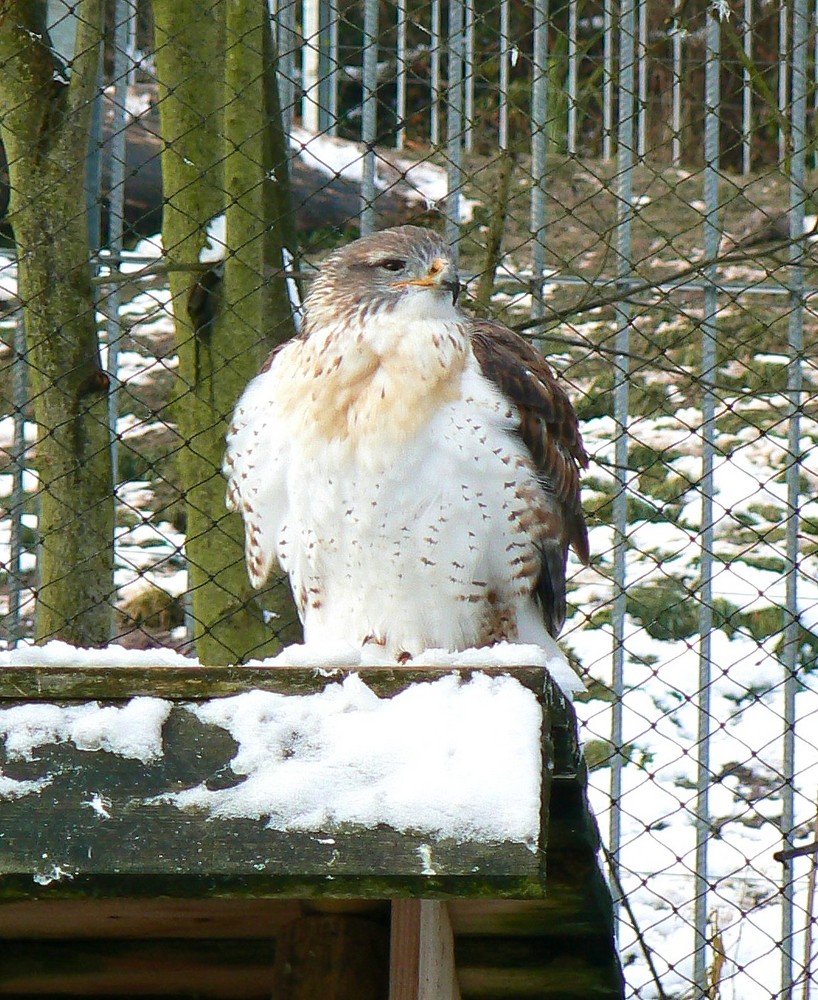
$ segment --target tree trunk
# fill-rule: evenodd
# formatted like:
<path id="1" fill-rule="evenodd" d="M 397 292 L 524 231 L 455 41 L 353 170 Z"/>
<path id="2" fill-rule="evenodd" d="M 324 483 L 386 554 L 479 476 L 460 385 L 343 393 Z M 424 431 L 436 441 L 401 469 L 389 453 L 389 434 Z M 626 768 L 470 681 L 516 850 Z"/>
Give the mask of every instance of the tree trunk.
<path id="1" fill-rule="evenodd" d="M 179 456 L 188 514 L 186 551 L 188 560 L 198 654 L 202 662 L 217 664 L 270 655 L 297 636 L 297 619 L 286 584 L 280 581 L 261 596 L 252 591 L 245 569 L 241 517 L 226 512 L 221 468 L 227 424 L 239 395 L 272 347 L 294 333 L 285 283 L 280 277 L 282 236 L 276 220 L 288 217 L 279 204 L 282 194 L 273 181 L 275 165 L 284 161 L 269 80 L 274 66 L 265 0 L 234 0 L 204 9 L 193 0 L 154 0 L 163 139 L 164 247 L 172 263 L 196 263 L 205 244 L 208 222 L 225 211 L 228 253 L 222 281 L 215 286 L 185 272 L 172 272 L 171 285 L 180 365 L 175 413 L 186 446 Z M 190 313 L 191 295 L 202 297 L 204 286 L 213 318 L 196 329 Z M 266 624 L 264 611 L 273 612 L 272 624 Z"/>
<path id="2" fill-rule="evenodd" d="M 10 215 L 18 251 L 19 295 L 23 301 L 30 377 L 38 435 L 36 466 L 40 479 L 40 578 L 37 596 L 36 640 L 57 638 L 84 646 L 105 645 L 112 631 L 114 505 L 108 418 L 108 379 L 100 364 L 89 260 L 90 256 L 84 182 L 89 125 L 101 48 L 103 0 L 83 0 L 78 5 L 76 51 L 67 82 L 51 48 L 44 18 L 46 5 L 36 0 L 8 0 L 0 4 L 0 129 L 7 156 L 11 194 Z"/>

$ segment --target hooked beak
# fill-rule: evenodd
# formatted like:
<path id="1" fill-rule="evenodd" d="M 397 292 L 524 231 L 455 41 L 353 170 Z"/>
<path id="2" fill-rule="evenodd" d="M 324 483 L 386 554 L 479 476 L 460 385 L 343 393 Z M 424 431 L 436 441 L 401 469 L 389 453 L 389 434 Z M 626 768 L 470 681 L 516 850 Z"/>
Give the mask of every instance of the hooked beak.
<path id="1" fill-rule="evenodd" d="M 449 261 L 443 258 L 435 258 L 432 262 L 426 275 L 422 278 L 412 279 L 397 283 L 400 286 L 415 286 L 425 288 L 438 288 L 451 293 L 453 304 L 457 301 L 461 288 L 456 272 Z"/>

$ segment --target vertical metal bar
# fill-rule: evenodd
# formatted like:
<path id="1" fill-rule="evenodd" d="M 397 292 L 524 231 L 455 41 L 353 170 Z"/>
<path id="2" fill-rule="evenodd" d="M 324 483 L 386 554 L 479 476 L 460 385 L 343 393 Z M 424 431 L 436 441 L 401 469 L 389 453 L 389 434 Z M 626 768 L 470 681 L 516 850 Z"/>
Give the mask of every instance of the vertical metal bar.
<path id="1" fill-rule="evenodd" d="M 702 466 L 701 493 L 699 641 L 697 772 L 695 825 L 696 835 L 696 854 L 694 885 L 694 987 L 702 997 L 707 995 L 708 848 L 711 834 L 709 809 L 710 765 L 710 738 L 711 638 L 713 623 L 714 521 L 713 521 L 715 426 L 715 393 L 718 297 L 717 270 L 713 263 L 705 266 L 704 316 L 702 326 Z M 717 257 L 720 237 L 719 224 L 719 118 L 721 54 L 719 13 L 708 7 L 706 16 L 704 176 L 704 196 L 706 212 L 704 222 L 704 251 L 707 261 Z"/>
<path id="2" fill-rule="evenodd" d="M 291 132 L 295 100 L 295 0 L 279 0 L 273 24 L 277 27 L 277 38 L 279 89 L 282 112 L 282 120 L 285 133 Z"/>
<path id="3" fill-rule="evenodd" d="M 338 83 L 340 62 L 339 61 L 339 27 L 340 13 L 337 0 L 328 0 L 329 36 L 328 46 L 329 50 L 328 58 L 329 66 L 327 91 L 328 97 L 327 107 L 328 111 L 328 131 L 330 135 L 336 135 L 338 127 Z"/>
<path id="4" fill-rule="evenodd" d="M 463 142 L 465 150 L 471 151 L 473 146 L 474 90 L 475 81 L 474 62 L 474 43 L 475 21 L 474 0 L 465 0 L 464 11 L 464 111 Z"/>
<path id="5" fill-rule="evenodd" d="M 447 76 L 447 158 L 448 190 L 445 225 L 446 238 L 456 257 L 460 233 L 462 189 L 464 180 L 462 166 L 463 120 L 463 66 L 464 44 L 464 14 L 462 0 L 450 0 L 449 5 Z"/>
<path id="6" fill-rule="evenodd" d="M 320 75 L 320 36 L 321 32 L 319 0 L 302 0 L 302 27 L 303 43 L 301 47 L 301 63 L 302 89 L 301 108 L 302 124 L 305 129 L 315 133 L 319 131 L 319 112 L 320 104 L 318 91 Z"/>
<path id="7" fill-rule="evenodd" d="M 499 89 L 500 104 L 499 111 L 499 144 L 501 149 L 508 149 L 508 122 L 510 45 L 509 36 L 509 0 L 501 0 L 500 11 L 500 44 Z"/>
<path id="8" fill-rule="evenodd" d="M 606 161 L 611 158 L 613 145 L 613 0 L 604 0 L 603 7 L 603 157 Z"/>
<path id="9" fill-rule="evenodd" d="M 397 43 L 396 58 L 397 62 L 396 71 L 396 114 L 397 118 L 396 139 L 396 149 L 403 150 L 405 143 L 406 128 L 407 84 L 406 41 L 407 14 L 406 9 L 406 0 L 397 0 Z"/>
<path id="10" fill-rule="evenodd" d="M 361 136 L 364 147 L 362 167 L 360 229 L 362 235 L 372 232 L 374 228 L 375 174 L 375 145 L 377 130 L 377 68 L 378 46 L 378 0 L 365 0 L 363 38 L 362 103 L 362 119 Z"/>
<path id="11" fill-rule="evenodd" d="M 113 93 L 112 132 L 110 148 L 109 233 L 108 244 L 112 260 L 110 273 L 115 277 L 119 270 L 119 262 L 124 244 L 125 226 L 124 210 L 125 204 L 126 142 L 125 124 L 129 81 L 134 67 L 130 56 L 135 35 L 136 8 L 133 0 L 116 0 L 114 11 L 115 19 L 113 42 Z M 106 322 L 108 353 L 107 366 L 111 381 L 109 396 L 109 420 L 111 432 L 111 450 L 114 484 L 118 484 L 118 444 L 117 427 L 119 396 L 118 364 L 121 333 L 119 314 L 121 299 L 119 282 L 113 280 L 105 299 L 104 310 Z"/>
<path id="12" fill-rule="evenodd" d="M 813 123 L 818 122 L 818 0 L 815 0 L 815 5 L 813 13 L 814 35 L 813 64 Z M 813 141 L 813 169 L 818 169 L 818 142 Z"/>
<path id="13" fill-rule="evenodd" d="M 577 0 L 569 0 L 568 7 L 568 62 L 567 97 L 568 101 L 567 118 L 567 151 L 570 156 L 576 153 L 577 118 L 577 97 L 578 89 L 577 72 L 578 68 L 577 23 Z"/>
<path id="14" fill-rule="evenodd" d="M 333 66 L 331 46 L 332 23 L 334 14 L 332 0 L 318 0 L 319 20 L 318 55 L 318 82 L 317 86 L 318 102 L 318 130 L 323 134 L 331 132 L 334 122 L 333 99 L 333 92 L 335 81 L 333 74 Z"/>
<path id="15" fill-rule="evenodd" d="M 430 138 L 432 146 L 437 146 L 440 141 L 440 133 L 439 122 L 441 90 L 440 86 L 442 41 L 441 36 L 441 0 L 432 0 L 431 7 L 431 52 L 430 67 L 431 79 Z"/>
<path id="16" fill-rule="evenodd" d="M 788 5 L 792 0 L 779 0 L 779 51 L 778 74 L 778 106 L 779 114 L 778 147 L 779 163 L 783 164 L 785 160 L 787 139 L 784 123 L 786 119 L 789 86 L 788 81 Z"/>
<path id="17" fill-rule="evenodd" d="M 794 796 L 796 703 L 799 635 L 798 592 L 800 478 L 802 461 L 801 418 L 803 383 L 802 359 L 804 354 L 804 298 L 806 243 L 804 235 L 807 137 L 806 129 L 808 14 L 807 0 L 792 0 L 792 79 L 790 189 L 789 348 L 787 383 L 789 427 L 788 436 L 786 545 L 786 620 L 783 651 L 784 681 L 783 786 L 782 793 L 782 831 L 787 845 L 792 846 L 795 822 Z M 791 1000 L 793 993 L 794 930 L 794 864 L 791 858 L 782 865 L 781 1000 Z M 810 970 L 804 969 L 803 974 L 808 977 Z"/>
<path id="18" fill-rule="evenodd" d="M 628 284 L 633 271 L 632 250 L 634 131 L 636 111 L 635 48 L 636 22 L 636 0 L 622 0 L 620 8 L 619 35 L 620 66 L 619 71 L 619 111 L 617 145 L 617 272 L 622 300 L 616 307 L 617 330 L 614 381 L 614 419 L 617 431 L 615 446 L 615 474 L 617 486 L 613 502 L 614 548 L 613 558 L 614 592 L 612 612 L 613 650 L 612 659 L 612 685 L 614 694 L 611 739 L 615 751 L 611 768 L 611 810 L 609 824 L 609 848 L 613 887 L 620 884 L 618 871 L 621 830 L 623 719 L 627 551 L 627 507 L 629 483 L 627 427 L 629 422 L 629 361 L 631 306 L 626 300 Z M 618 890 L 614 889 L 615 905 L 619 904 Z"/>
<path id="19" fill-rule="evenodd" d="M 25 413 L 28 391 L 24 312 L 21 308 L 16 317 L 14 340 L 13 387 L 13 434 L 11 454 L 12 470 L 12 491 L 9 500 L 10 535 L 10 549 L 8 571 L 9 612 L 8 617 L 8 648 L 15 648 L 22 637 L 22 622 L 21 617 L 23 584 L 21 567 L 23 515 L 25 492 L 24 476 L 26 455 L 25 428 Z"/>
<path id="20" fill-rule="evenodd" d="M 683 35 L 681 21 L 681 6 L 677 4 L 674 13 L 674 18 L 672 34 L 672 76 L 671 89 L 672 111 L 672 165 L 678 167 L 681 163 L 682 97 L 682 41 Z"/>
<path id="21" fill-rule="evenodd" d="M 637 152 L 640 160 L 645 157 L 647 146 L 647 46 L 648 24 L 648 0 L 639 0 L 638 15 L 638 53 L 637 57 L 638 79 L 638 91 Z"/>
<path id="22" fill-rule="evenodd" d="M 752 82 L 749 70 L 745 64 L 742 71 L 742 172 L 745 176 L 749 174 L 751 169 L 752 137 Z M 753 17 L 752 0 L 744 0 L 744 17 L 742 29 L 743 47 L 745 58 L 749 64 L 752 58 L 753 25 L 752 21 Z"/>
<path id="23" fill-rule="evenodd" d="M 532 317 L 537 318 L 543 316 L 543 275 L 545 264 L 546 224 L 546 201 L 545 194 L 548 142 L 548 48 L 549 0 L 533 0 L 533 46 L 531 100 L 531 164 L 532 178 L 531 201 L 531 231 L 533 239 L 532 258 Z"/>

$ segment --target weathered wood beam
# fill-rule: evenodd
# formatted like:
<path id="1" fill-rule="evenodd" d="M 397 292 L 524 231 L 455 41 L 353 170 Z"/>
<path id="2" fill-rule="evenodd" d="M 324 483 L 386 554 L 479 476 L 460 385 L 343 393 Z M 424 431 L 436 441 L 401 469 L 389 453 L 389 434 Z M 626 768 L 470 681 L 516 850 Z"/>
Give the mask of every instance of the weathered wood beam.
<path id="1" fill-rule="evenodd" d="M 211 998 L 215 1000 L 260 1000 L 271 996 L 275 944 L 272 938 L 237 940 L 223 939 L 80 941 L 16 941 L 11 945 L 4 943 L 3 963 L 0 967 L 0 996 L 25 997 L 127 997 L 150 996 Z"/>
<path id="2" fill-rule="evenodd" d="M 351 673 L 359 673 L 378 697 L 390 697 L 414 683 L 429 682 L 454 673 L 465 679 L 477 674 L 493 677 L 511 674 L 522 684 L 544 698 L 546 705 L 573 719 L 573 714 L 542 667 L 506 667 L 396 666 L 325 669 L 319 664 L 310 667 L 180 666 L 100 666 L 63 666 L 41 665 L 3 667 L 0 671 L 0 701 L 65 701 L 79 699 L 117 699 L 146 696 L 195 701 L 241 693 L 253 689 L 289 694 L 307 694 L 319 692 Z"/>
<path id="3" fill-rule="evenodd" d="M 460 1000 L 461 996 L 454 959 L 454 938 L 446 902 L 426 899 L 401 899 L 392 901 L 389 1000 Z"/>
<path id="4" fill-rule="evenodd" d="M 76 940 L 109 939 L 214 938 L 253 939 L 263 935 L 273 937 L 285 926 L 306 914 L 305 902 L 294 899 L 209 899 L 201 900 L 158 898 L 138 899 L 132 898 L 94 899 L 43 899 L 5 902 L 0 905 L 0 937 L 3 941 L 24 940 L 56 940 L 63 938 Z M 366 913 L 373 904 L 361 902 L 360 907 Z"/>
<path id="5" fill-rule="evenodd" d="M 388 980 L 389 931 L 385 924 L 361 917 L 337 915 L 310 915 L 295 921 L 281 931 L 276 942 L 276 956 L 272 995 L 278 1000 L 383 1000 Z"/>
<path id="6" fill-rule="evenodd" d="M 526 842 L 491 840 L 485 836 L 466 842 L 437 834 L 334 822 L 330 828 L 309 830 L 278 828 L 264 816 L 219 815 L 181 806 L 174 797 L 177 792 L 198 787 L 219 790 L 238 788 L 245 779 L 230 766 L 239 746 L 224 727 L 196 716 L 193 704 L 258 689 L 289 695 L 316 694 L 358 671 L 379 698 L 393 697 L 411 684 L 435 681 L 446 675 L 510 674 L 535 694 L 541 706 L 542 799 L 546 801 L 555 753 L 551 742 L 552 716 L 569 710 L 542 669 L 363 668 L 326 671 L 317 668 L 95 667 L 7 667 L 0 671 L 0 709 L 40 705 L 52 718 L 82 702 L 98 713 L 100 702 L 125 710 L 137 696 L 161 697 L 161 750 L 148 757 L 132 756 L 123 747 L 89 746 L 63 736 L 44 740 L 29 757 L 11 754 L 2 767 L 11 791 L 0 803 L 3 849 L 0 853 L 0 893 L 18 894 L 18 878 L 34 877 L 30 892 L 36 895 L 40 883 L 70 895 L 86 879 L 102 884 L 117 878 L 167 879 L 163 891 L 176 892 L 169 883 L 201 880 L 193 895 L 220 894 L 255 883 L 258 892 L 275 896 L 389 898 L 405 894 L 425 898 L 460 896 L 542 898 L 548 807 L 543 801 L 537 852 Z"/>

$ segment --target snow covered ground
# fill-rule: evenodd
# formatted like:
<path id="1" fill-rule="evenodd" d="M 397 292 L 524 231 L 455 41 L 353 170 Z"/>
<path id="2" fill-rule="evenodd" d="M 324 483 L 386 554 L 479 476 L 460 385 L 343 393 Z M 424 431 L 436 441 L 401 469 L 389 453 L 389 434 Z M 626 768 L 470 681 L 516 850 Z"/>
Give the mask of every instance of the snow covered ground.
<path id="1" fill-rule="evenodd" d="M 746 417 L 746 425 L 719 435 L 714 471 L 715 564 L 712 585 L 716 618 L 706 690 L 711 815 L 707 874 L 710 933 L 719 935 L 725 958 L 719 996 L 724 1000 L 777 996 L 781 962 L 781 864 L 772 856 L 785 845 L 781 829 L 783 785 L 792 780 L 795 790 L 796 845 L 814 841 L 818 771 L 818 677 L 815 634 L 803 633 L 795 707 L 795 771 L 784 771 L 784 667 L 781 656 L 785 601 L 786 423 L 774 417 L 775 398 L 759 409 L 757 397 L 726 397 L 722 412 Z M 632 441 L 664 457 L 655 497 L 649 483 L 635 473 L 630 490 L 642 504 L 628 526 L 627 578 L 631 583 L 624 646 L 623 744 L 627 761 L 622 770 L 620 875 L 640 931 L 650 949 L 666 997 L 690 996 L 693 970 L 696 782 L 702 691 L 696 597 L 700 578 L 701 470 L 701 411 L 682 407 L 674 415 L 634 419 Z M 613 527 L 603 523 L 591 531 L 596 569 L 580 571 L 571 599 L 579 609 L 565 627 L 564 643 L 596 681 L 613 684 L 612 631 L 606 614 L 611 594 Z M 802 420 L 803 486 L 799 516 L 811 533 L 803 535 L 797 584 L 802 626 L 813 629 L 818 619 L 818 561 L 813 532 L 818 513 L 814 476 L 818 423 Z M 611 465 L 617 428 L 609 417 L 587 421 L 582 429 L 592 456 L 590 503 L 612 491 Z M 620 940 L 628 983 L 635 997 L 660 996 L 627 913 L 623 910 Z M 584 740 L 610 740 L 613 703 L 603 697 L 577 704 Z M 795 975 L 803 955 L 809 858 L 795 861 Z M 603 766 L 592 772 L 592 803 L 605 834 L 611 818 L 611 769 Z M 666 605 L 657 620 L 635 595 L 663 592 Z M 680 479 L 669 503 L 665 486 L 674 474 Z"/>

